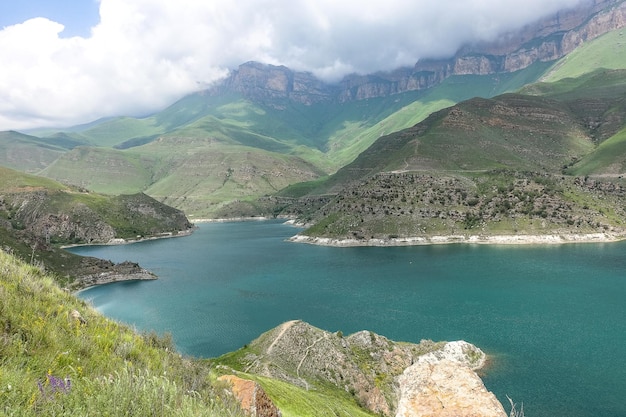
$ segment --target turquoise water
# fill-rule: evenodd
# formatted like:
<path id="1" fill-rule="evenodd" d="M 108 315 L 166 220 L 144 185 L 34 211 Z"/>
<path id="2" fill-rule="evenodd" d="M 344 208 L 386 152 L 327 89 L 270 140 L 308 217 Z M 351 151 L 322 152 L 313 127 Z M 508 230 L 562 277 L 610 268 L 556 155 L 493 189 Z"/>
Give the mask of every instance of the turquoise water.
<path id="1" fill-rule="evenodd" d="M 89 289 L 79 294 L 107 316 L 135 325 L 138 329 L 170 332 L 182 353 L 209 358 L 238 348 L 286 320 L 301 319 L 326 330 L 348 333 L 368 329 L 395 340 L 418 342 L 422 339 L 445 340 L 466 340 L 484 349 L 493 360 L 482 376 L 486 385 L 509 409 L 506 394 L 524 405 L 527 417 L 556 416 L 626 416 L 626 242 L 607 244 L 577 244 L 550 246 L 494 246 L 458 245 L 381 248 L 331 248 L 284 242 L 298 230 L 275 221 L 205 224 L 189 237 L 142 242 L 130 245 L 73 248 L 73 252 L 118 261 L 132 260 L 160 275 L 158 281 L 119 283 Z"/>

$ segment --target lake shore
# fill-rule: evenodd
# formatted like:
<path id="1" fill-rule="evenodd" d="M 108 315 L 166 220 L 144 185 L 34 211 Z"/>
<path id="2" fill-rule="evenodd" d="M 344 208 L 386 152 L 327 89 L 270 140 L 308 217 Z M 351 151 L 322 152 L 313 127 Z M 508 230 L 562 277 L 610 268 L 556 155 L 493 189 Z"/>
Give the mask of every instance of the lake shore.
<path id="1" fill-rule="evenodd" d="M 192 228 L 174 233 L 175 232 L 170 232 L 164 233 L 157 235 L 145 237 L 141 237 L 136 239 L 131 239 L 115 238 L 105 242 L 86 243 L 66 245 L 61 246 L 62 249 L 72 248 L 73 247 L 92 246 L 123 245 L 141 242 L 146 241 L 170 238 L 182 237 L 191 235 L 196 228 L 192 226 Z"/>
<path id="2" fill-rule="evenodd" d="M 581 243 L 607 243 L 620 241 L 626 239 L 626 233 L 588 233 L 584 234 L 564 233 L 563 234 L 503 235 L 452 235 L 426 236 L 380 239 L 339 239 L 307 236 L 298 234 L 288 239 L 290 242 L 311 244 L 323 246 L 346 247 L 365 247 L 369 246 L 382 247 L 427 245 L 454 244 L 479 244 L 502 245 L 535 245 Z"/>
<path id="3" fill-rule="evenodd" d="M 510 245 L 549 245 L 575 243 L 608 243 L 626 240 L 626 231 L 612 232 L 582 233 L 560 233 L 499 235 L 475 234 L 476 235 L 464 234 L 421 236 L 392 238 L 354 239 L 343 239 L 309 236 L 297 234 L 286 240 L 291 242 L 334 247 L 387 247 L 429 245 L 463 244 Z M 271 220 L 276 218 L 262 217 L 241 217 L 239 218 L 203 219 L 194 219 L 193 223 L 215 223 L 261 221 Z M 280 219 L 285 220 L 285 224 L 300 228 L 307 228 L 306 224 L 299 223 L 295 218 L 286 217 Z"/>
<path id="4" fill-rule="evenodd" d="M 188 220 L 194 224 L 199 223 L 215 223 L 238 222 L 243 222 L 262 221 L 271 220 L 275 218 L 260 216 L 256 217 L 244 217 L 222 218 L 206 218 L 190 219 Z"/>

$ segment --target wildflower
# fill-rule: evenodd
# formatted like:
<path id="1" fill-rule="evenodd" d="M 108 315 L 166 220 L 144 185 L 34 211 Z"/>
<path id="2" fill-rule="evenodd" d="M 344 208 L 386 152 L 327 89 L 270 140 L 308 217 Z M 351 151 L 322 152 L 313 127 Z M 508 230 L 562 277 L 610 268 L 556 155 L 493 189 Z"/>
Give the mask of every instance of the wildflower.
<path id="1" fill-rule="evenodd" d="M 71 382 L 70 378 L 64 378 L 66 379 L 56 377 L 49 372 L 47 375 L 47 380 L 45 385 L 39 380 L 37 381 L 37 385 L 40 392 L 42 396 L 47 397 L 58 393 L 61 394 L 68 394 L 71 389 Z"/>
<path id="2" fill-rule="evenodd" d="M 71 382 L 69 378 L 62 379 L 56 377 L 52 375 L 48 375 L 48 380 L 50 388 L 53 393 L 59 392 L 60 393 L 67 394 L 71 388 Z"/>

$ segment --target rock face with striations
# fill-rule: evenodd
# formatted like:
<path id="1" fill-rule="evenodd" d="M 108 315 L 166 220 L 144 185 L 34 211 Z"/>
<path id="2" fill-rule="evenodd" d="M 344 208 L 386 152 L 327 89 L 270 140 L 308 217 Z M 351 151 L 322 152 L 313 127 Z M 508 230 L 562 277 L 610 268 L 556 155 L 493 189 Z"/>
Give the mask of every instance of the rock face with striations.
<path id="1" fill-rule="evenodd" d="M 286 99 L 307 105 L 319 102 L 330 101 L 335 93 L 332 87 L 315 78 L 312 74 L 304 72 L 295 72 L 284 66 L 267 65 L 256 62 L 248 62 L 239 66 L 237 70 L 231 72 L 230 76 L 221 84 L 209 92 L 213 94 L 218 94 L 230 91 L 238 92 L 253 100 L 274 105 L 276 108 L 276 103 Z"/>
<path id="2" fill-rule="evenodd" d="M 512 33 L 504 34 L 495 42 L 464 46 L 450 59 L 421 59 L 411 68 L 402 68 L 389 72 L 366 75 L 351 74 L 337 84 L 328 84 L 318 79 L 310 73 L 293 71 L 286 67 L 250 62 L 243 64 L 220 84 L 208 91 L 209 94 L 222 94 L 229 91 L 239 93 L 248 98 L 280 109 L 282 99 L 308 105 L 323 102 L 343 102 L 381 97 L 429 88 L 438 84 L 451 75 L 482 75 L 513 72 L 526 68 L 536 62 L 547 62 L 561 58 L 582 44 L 610 31 L 626 27 L 626 3 L 622 0 L 591 0 L 581 3 L 578 7 L 562 11 Z"/>

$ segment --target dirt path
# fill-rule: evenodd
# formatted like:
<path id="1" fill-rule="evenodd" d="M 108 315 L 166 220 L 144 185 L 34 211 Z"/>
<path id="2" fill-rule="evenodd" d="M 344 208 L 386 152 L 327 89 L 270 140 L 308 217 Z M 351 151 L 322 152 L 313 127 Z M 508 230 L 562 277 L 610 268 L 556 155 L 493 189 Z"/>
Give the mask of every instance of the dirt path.
<path id="1" fill-rule="evenodd" d="M 293 320 L 283 323 L 281 326 L 280 332 L 279 333 L 271 344 L 268 348 L 266 352 L 266 354 L 270 354 L 275 346 L 278 340 L 283 336 L 285 332 L 295 324 L 299 320 Z"/>

